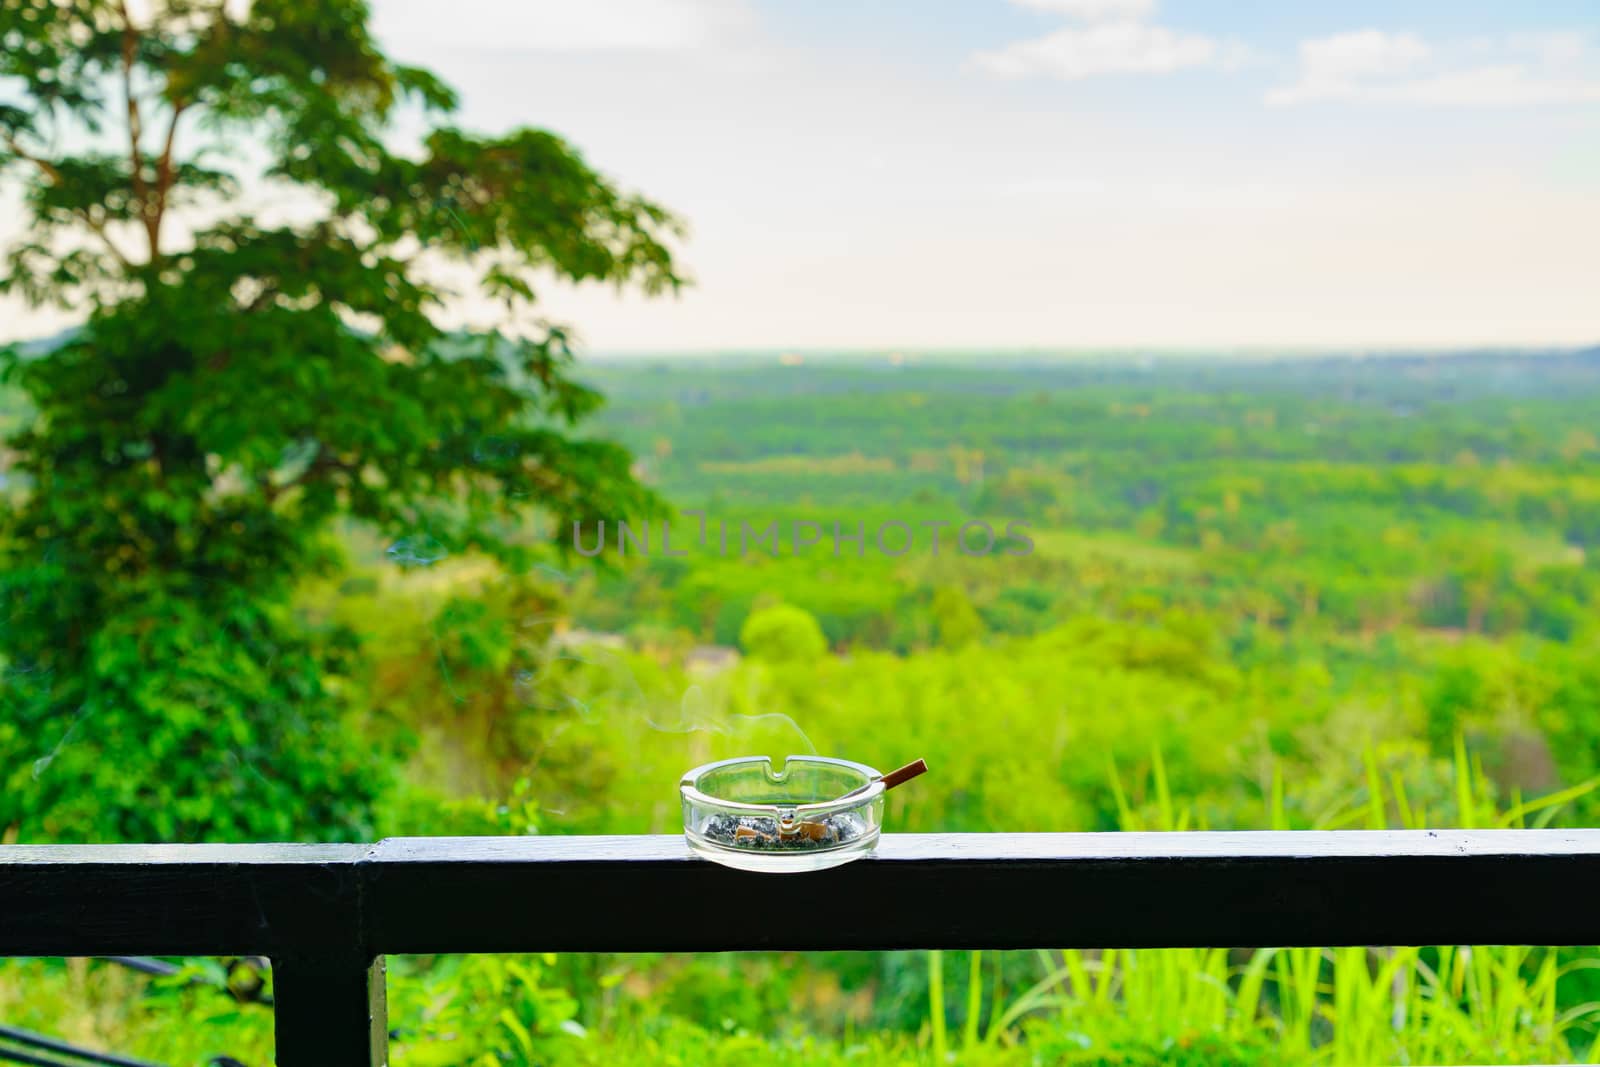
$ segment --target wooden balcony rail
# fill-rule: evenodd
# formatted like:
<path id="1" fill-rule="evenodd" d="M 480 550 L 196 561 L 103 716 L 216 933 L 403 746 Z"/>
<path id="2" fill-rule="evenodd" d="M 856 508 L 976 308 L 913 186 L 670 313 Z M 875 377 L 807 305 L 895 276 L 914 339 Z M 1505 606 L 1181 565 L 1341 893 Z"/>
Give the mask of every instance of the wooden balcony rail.
<path id="1" fill-rule="evenodd" d="M 955 948 L 1410 945 L 1459 944 L 1588 945 L 1600 942 L 1600 830 L 886 835 L 871 858 L 826 871 L 794 875 L 746 874 L 693 858 L 679 836 L 388 839 L 375 845 L 25 845 L 0 847 L 0 956 L 263 955 L 273 960 L 278 1063 L 284 1067 L 383 1064 L 387 1058 L 383 956 L 454 952 L 824 950 Z"/>

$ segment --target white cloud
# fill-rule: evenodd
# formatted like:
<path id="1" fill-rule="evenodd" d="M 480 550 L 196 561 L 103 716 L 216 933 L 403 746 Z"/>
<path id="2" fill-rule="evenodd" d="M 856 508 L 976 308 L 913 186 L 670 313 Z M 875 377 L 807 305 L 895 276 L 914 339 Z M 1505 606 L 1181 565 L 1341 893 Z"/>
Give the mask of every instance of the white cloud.
<path id="1" fill-rule="evenodd" d="M 754 20 L 744 0 L 516 0 L 452 0 L 444 7 L 435 0 L 373 0 L 374 24 L 378 35 L 390 48 L 444 47 L 561 52 L 666 51 L 699 48 L 717 44 L 748 29 Z"/>
<path id="2" fill-rule="evenodd" d="M 1066 80 L 1121 74 L 1165 74 L 1189 68 L 1205 67 L 1232 68 L 1244 60 L 1246 51 L 1242 45 L 1201 34 L 1186 32 L 1148 22 L 1156 7 L 1154 0 L 1011 0 L 1016 5 L 1064 15 L 1080 23 L 1037 38 L 1019 41 L 997 49 L 977 52 L 968 60 L 971 67 L 1002 78 L 1051 77 Z"/>
<path id="3" fill-rule="evenodd" d="M 1405 73 L 1430 56 L 1429 46 L 1414 34 L 1365 30 L 1304 42 L 1300 46 L 1303 77 L 1313 82 L 1341 82 L 1349 79 Z"/>
<path id="4" fill-rule="evenodd" d="M 1600 80 L 1550 80 L 1531 74 L 1524 66 L 1502 65 L 1455 72 L 1379 90 L 1381 98 L 1429 104 L 1463 106 L 1503 106 L 1600 102 Z"/>
<path id="5" fill-rule="evenodd" d="M 1154 14 L 1156 0 L 1010 0 L 1014 5 L 1039 11 L 1063 14 L 1071 18 L 1090 23 L 1140 21 Z"/>
<path id="6" fill-rule="evenodd" d="M 1506 106 L 1600 102 L 1600 67 L 1585 34 L 1565 31 L 1521 34 L 1435 47 L 1412 34 L 1365 30 L 1301 42 L 1299 81 L 1268 91 L 1267 102 L 1280 106 L 1335 100 L 1409 103 L 1436 106 Z"/>
<path id="7" fill-rule="evenodd" d="M 1505 38 L 1506 47 L 1513 52 L 1529 54 L 1539 63 L 1547 68 L 1558 69 L 1581 66 L 1589 51 L 1590 43 L 1588 34 L 1580 31 L 1514 32 Z"/>
<path id="8" fill-rule="evenodd" d="M 1112 23 L 1084 28 L 1062 29 L 1041 38 L 1018 42 L 998 50 L 976 53 L 971 62 L 980 70 L 1005 78 L 1044 76 L 1070 80 L 1113 74 L 1161 74 L 1217 63 L 1222 49 L 1213 38 L 1140 23 Z"/>

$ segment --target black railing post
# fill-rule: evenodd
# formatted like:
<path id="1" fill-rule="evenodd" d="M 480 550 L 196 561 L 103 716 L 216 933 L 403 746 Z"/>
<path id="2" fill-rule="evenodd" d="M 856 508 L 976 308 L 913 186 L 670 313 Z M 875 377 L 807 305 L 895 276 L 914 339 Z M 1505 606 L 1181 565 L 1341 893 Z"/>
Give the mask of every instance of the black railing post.
<path id="1" fill-rule="evenodd" d="M 388 1060 L 385 969 L 383 956 L 370 959 L 354 955 L 290 956 L 272 959 L 277 1067 L 385 1067 Z"/>

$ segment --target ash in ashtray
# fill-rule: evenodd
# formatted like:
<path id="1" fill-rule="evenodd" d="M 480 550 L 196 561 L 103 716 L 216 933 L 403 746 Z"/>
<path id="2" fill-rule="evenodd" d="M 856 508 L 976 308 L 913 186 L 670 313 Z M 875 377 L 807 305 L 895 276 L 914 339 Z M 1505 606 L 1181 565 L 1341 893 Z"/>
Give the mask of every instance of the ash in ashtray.
<path id="1" fill-rule="evenodd" d="M 862 836 L 867 829 L 860 817 L 852 813 L 842 812 L 815 819 L 806 819 L 797 824 L 792 832 L 780 834 L 778 821 L 775 817 L 716 815 L 706 821 L 701 830 L 703 837 L 717 844 L 736 848 L 767 851 L 796 851 L 822 849 L 842 845 Z"/>

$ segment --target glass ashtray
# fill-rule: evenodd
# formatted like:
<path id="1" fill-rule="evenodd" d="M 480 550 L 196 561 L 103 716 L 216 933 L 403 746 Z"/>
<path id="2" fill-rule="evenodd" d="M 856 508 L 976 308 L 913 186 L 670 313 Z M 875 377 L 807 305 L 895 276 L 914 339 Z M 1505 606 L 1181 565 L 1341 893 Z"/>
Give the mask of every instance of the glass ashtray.
<path id="1" fill-rule="evenodd" d="M 872 852 L 880 835 L 885 787 L 877 770 L 861 763 L 815 756 L 790 756 L 776 772 L 769 757 L 738 757 L 708 764 L 687 772 L 680 781 L 684 826 L 689 847 L 695 854 L 723 865 L 749 871 L 778 872 L 816 871 L 842 864 Z"/>

